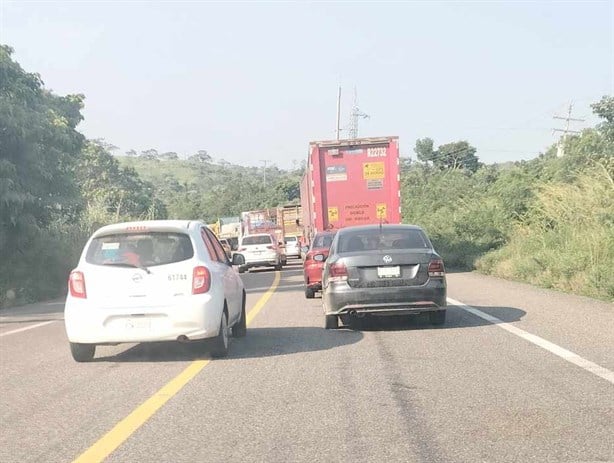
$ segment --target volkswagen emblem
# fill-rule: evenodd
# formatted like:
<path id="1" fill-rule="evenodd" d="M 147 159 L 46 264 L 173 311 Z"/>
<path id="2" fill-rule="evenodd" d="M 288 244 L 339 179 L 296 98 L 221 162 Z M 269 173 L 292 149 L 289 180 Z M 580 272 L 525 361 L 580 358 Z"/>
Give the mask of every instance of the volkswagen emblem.
<path id="1" fill-rule="evenodd" d="M 142 281 L 143 277 L 141 274 L 137 273 L 135 273 L 132 277 L 132 281 L 135 283 L 140 283 Z"/>
<path id="2" fill-rule="evenodd" d="M 392 257 L 389 255 L 385 255 L 383 258 L 384 263 L 389 264 L 392 262 Z"/>

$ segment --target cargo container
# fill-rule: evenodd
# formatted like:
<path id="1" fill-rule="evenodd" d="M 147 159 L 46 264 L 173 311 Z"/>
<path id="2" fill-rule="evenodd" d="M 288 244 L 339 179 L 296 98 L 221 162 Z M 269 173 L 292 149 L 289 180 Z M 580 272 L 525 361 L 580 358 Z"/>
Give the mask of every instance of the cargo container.
<path id="1" fill-rule="evenodd" d="M 400 179 L 398 137 L 378 137 L 345 140 L 323 141 L 310 143 L 307 167 L 300 187 L 304 237 L 309 240 L 319 231 L 342 228 L 350 226 L 383 223 L 400 224 Z"/>
<path id="2" fill-rule="evenodd" d="M 265 209 L 243 212 L 241 214 L 241 236 L 245 236 L 255 234 L 261 234 L 266 233 L 273 234 L 279 239 L 277 240 L 283 242 L 284 234 L 283 224 L 277 224 L 277 208 Z"/>
<path id="3" fill-rule="evenodd" d="M 277 224 L 283 224 L 284 232 L 285 236 L 300 236 L 302 232 L 301 222 L 302 218 L 301 207 L 300 205 L 289 205 L 285 206 L 281 206 L 277 208 Z"/>

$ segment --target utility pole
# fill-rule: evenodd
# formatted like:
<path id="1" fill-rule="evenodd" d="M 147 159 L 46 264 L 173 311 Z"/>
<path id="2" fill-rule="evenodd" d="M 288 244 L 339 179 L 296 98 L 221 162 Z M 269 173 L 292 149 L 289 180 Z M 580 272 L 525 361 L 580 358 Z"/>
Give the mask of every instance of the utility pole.
<path id="1" fill-rule="evenodd" d="M 263 185 L 265 189 L 266 187 L 266 174 L 267 160 L 261 160 L 264 166 L 263 167 Z"/>
<path id="2" fill-rule="evenodd" d="M 354 101 L 350 115 L 350 119 L 349 138 L 352 139 L 358 138 L 359 131 L 358 128 L 358 122 L 359 118 L 366 119 L 371 117 L 367 114 L 363 113 L 359 108 L 358 103 L 357 90 L 354 86 Z"/>
<path id="3" fill-rule="evenodd" d="M 336 124 L 336 140 L 340 140 L 340 122 L 341 102 L 341 87 L 340 84 L 338 88 L 337 103 Z"/>
<path id="4" fill-rule="evenodd" d="M 554 128 L 552 132 L 562 132 L 563 134 L 558 143 L 557 148 L 557 157 L 563 157 L 566 144 L 567 137 L 569 133 L 578 134 L 580 133 L 580 131 L 574 130 L 570 130 L 570 122 L 584 122 L 585 120 L 571 117 L 573 107 L 573 103 L 571 100 L 568 106 L 567 116 L 554 115 L 552 118 L 566 121 L 564 129 Z"/>

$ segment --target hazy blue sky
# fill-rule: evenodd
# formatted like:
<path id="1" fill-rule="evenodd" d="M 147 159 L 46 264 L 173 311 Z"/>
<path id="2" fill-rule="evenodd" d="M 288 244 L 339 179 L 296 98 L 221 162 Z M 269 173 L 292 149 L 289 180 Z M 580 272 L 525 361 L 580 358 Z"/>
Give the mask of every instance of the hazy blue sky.
<path id="1" fill-rule="evenodd" d="M 399 135 L 402 155 L 412 155 L 415 139 L 430 136 L 439 144 L 464 138 L 478 148 L 478 156 L 486 162 L 532 158 L 554 141 L 552 114 L 563 111 L 570 98 L 576 102 L 575 117 L 589 117 L 585 127 L 594 122 L 588 105 L 606 94 L 614 94 L 614 1 L 540 2 L 438 2 L 248 3 L 100 1 L 96 2 L 14 1 L 1 0 L 0 41 L 15 48 L 14 58 L 27 70 L 40 73 L 48 87 L 60 94 L 85 93 L 85 120 L 79 128 L 90 138 L 104 138 L 124 150 L 153 148 L 187 154 L 206 148 L 213 156 L 242 164 L 257 164 L 265 158 L 284 168 L 305 157 L 309 140 L 334 138 L 337 83 L 343 85 L 343 125 L 347 127 L 354 84 L 358 89 L 360 108 L 372 117 L 360 123 L 360 136 Z"/>

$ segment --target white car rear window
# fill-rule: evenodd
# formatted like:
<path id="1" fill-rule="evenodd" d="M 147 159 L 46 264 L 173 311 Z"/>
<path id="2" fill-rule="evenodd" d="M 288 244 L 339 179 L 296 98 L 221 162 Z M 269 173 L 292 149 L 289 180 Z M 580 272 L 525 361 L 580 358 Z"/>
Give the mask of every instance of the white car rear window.
<path id="1" fill-rule="evenodd" d="M 193 246 L 188 235 L 180 233 L 159 232 L 133 233 L 107 235 L 95 238 L 91 243 L 86 254 L 86 262 L 97 265 L 119 265 L 123 264 L 135 266 L 152 266 L 168 264 L 178 262 L 192 258 L 194 254 Z"/>
<path id="2" fill-rule="evenodd" d="M 244 245 L 256 245 L 271 244 L 272 242 L 271 237 L 267 235 L 256 235 L 252 236 L 248 236 L 243 238 L 242 243 Z"/>
<path id="3" fill-rule="evenodd" d="M 288 236 L 290 237 L 286 237 L 285 240 L 286 243 L 295 243 L 297 240 L 297 238 L 293 236 Z"/>

